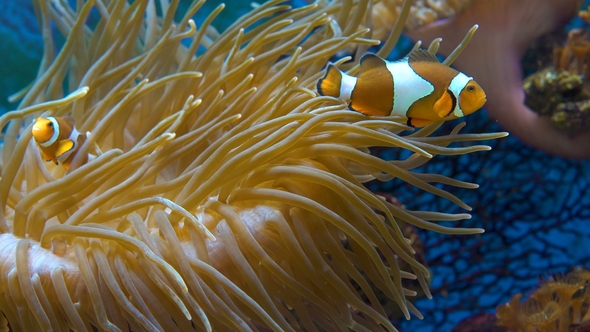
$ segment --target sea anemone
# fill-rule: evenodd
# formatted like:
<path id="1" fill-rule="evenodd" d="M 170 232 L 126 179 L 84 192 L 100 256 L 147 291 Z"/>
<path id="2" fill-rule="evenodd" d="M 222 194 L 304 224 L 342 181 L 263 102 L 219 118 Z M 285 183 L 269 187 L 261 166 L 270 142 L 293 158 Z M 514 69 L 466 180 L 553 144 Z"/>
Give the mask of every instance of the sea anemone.
<path id="1" fill-rule="evenodd" d="M 456 16 L 470 6 L 474 0 L 414 0 L 410 12 L 405 25 L 408 30 L 413 30 L 433 22 L 450 18 Z M 375 4 L 373 8 L 373 18 L 375 21 L 375 31 L 387 30 L 393 26 L 397 19 L 400 12 L 398 7 L 404 2 L 401 0 L 384 0 Z"/>
<path id="2" fill-rule="evenodd" d="M 191 18 L 205 2 L 195 0 L 177 24 L 173 22 L 179 1 L 78 1 L 73 9 L 64 1 L 35 1 L 46 49 L 36 81 L 15 98 L 22 97 L 19 108 L 0 117 L 0 127 L 6 127 L 1 157 L 0 213 L 0 326 L 14 330 L 131 330 L 135 331 L 240 330 L 394 330 L 375 292 L 395 301 L 407 318 L 420 314 L 405 297 L 416 293 L 402 288 L 402 279 L 418 279 L 427 295 L 429 271 L 414 258 L 414 252 L 400 231 L 399 222 L 450 234 L 481 234 L 482 228 L 448 228 L 435 221 L 468 219 L 470 215 L 406 210 L 371 193 L 361 183 L 374 179 L 385 180 L 397 178 L 469 209 L 459 198 L 440 188 L 440 184 L 465 188 L 478 186 L 442 176 L 411 171 L 440 153 L 455 155 L 490 149 L 484 145 L 447 147 L 452 143 L 503 137 L 506 133 L 459 135 L 461 124 L 448 135 L 432 136 L 439 123 L 414 132 L 394 117 L 367 117 L 349 110 L 338 99 L 317 96 L 313 89 L 328 59 L 345 46 L 355 45 L 359 50 L 377 44 L 360 25 L 370 26 L 365 19 L 371 1 L 320 2 L 294 10 L 278 1 L 264 2 L 220 34 L 210 24 L 225 6 L 219 5 L 198 28 Z M 31 135 L 31 124 L 37 115 L 72 116 L 79 131 L 90 133 L 66 172 L 62 166 L 44 162 Z M 383 160 L 370 154 L 371 146 L 407 149 L 411 156 L 404 160 Z M 53 57 L 52 22 L 68 38 L 57 56 Z M 399 23 L 379 54 L 389 52 L 402 29 Z M 357 70 L 347 57 L 335 64 Z M 401 271 L 396 260 L 407 261 L 412 271 Z M 406 17 L 411 1 L 405 1 L 400 21 Z M 97 156 L 85 164 L 88 154 Z"/>
<path id="3" fill-rule="evenodd" d="M 527 144 L 551 154 L 569 158 L 584 159 L 590 158 L 590 150 L 587 143 L 590 138 L 590 132 L 586 131 L 574 137 L 569 136 L 553 126 L 549 118 L 541 116 L 524 105 L 523 76 L 521 61 L 526 50 L 540 37 L 562 27 L 576 14 L 580 0 L 525 0 L 521 1 L 503 0 L 492 1 L 484 0 L 476 0 L 471 7 L 451 19 L 438 21 L 410 32 L 411 37 L 418 40 L 430 41 L 440 37 L 446 41 L 441 46 L 441 53 L 450 54 L 453 49 L 452 45 L 460 40 L 460 33 L 466 31 L 474 24 L 479 24 L 478 35 L 455 64 L 456 68 L 475 77 L 486 92 L 488 98 L 486 109 L 492 118 L 498 121 L 501 126 Z"/>

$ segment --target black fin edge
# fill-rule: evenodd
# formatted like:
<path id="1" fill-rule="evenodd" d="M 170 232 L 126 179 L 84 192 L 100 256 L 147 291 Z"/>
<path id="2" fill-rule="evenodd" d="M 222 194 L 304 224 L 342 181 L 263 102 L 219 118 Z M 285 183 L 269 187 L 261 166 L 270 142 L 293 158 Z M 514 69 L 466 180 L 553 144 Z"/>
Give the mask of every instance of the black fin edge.
<path id="1" fill-rule="evenodd" d="M 450 94 L 452 102 L 452 105 L 451 110 L 444 116 L 446 117 L 450 116 L 456 107 L 457 105 L 457 99 L 453 92 L 449 89 L 447 89 L 447 92 Z"/>
<path id="2" fill-rule="evenodd" d="M 336 66 L 333 65 L 335 64 L 329 63 L 327 64 L 325 71 L 325 75 L 320 79 L 318 81 L 316 85 L 316 89 L 317 91 L 320 95 L 325 96 L 325 95 L 322 90 L 321 87 L 322 82 L 326 79 L 328 75 L 331 68 Z"/>

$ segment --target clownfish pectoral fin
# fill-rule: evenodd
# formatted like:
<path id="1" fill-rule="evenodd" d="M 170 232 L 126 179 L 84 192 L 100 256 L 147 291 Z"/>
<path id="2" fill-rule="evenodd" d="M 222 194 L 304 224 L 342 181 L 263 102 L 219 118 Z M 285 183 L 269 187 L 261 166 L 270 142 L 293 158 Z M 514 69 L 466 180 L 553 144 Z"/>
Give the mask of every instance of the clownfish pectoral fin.
<path id="1" fill-rule="evenodd" d="M 317 86 L 317 90 L 320 95 L 327 96 L 336 97 L 336 98 L 340 97 L 340 91 L 342 79 L 342 73 L 337 67 L 332 64 L 329 64 L 326 70 L 326 74 L 323 78 L 318 81 Z"/>
<path id="2" fill-rule="evenodd" d="M 414 51 L 409 54 L 408 55 L 410 61 L 418 61 L 435 62 L 440 63 L 439 59 L 436 56 L 436 55 L 425 49 L 419 49 Z"/>
<path id="3" fill-rule="evenodd" d="M 412 118 L 408 118 L 407 125 L 414 127 L 423 127 L 430 124 L 434 122 L 435 121 L 424 119 Z"/>
<path id="4" fill-rule="evenodd" d="M 434 103 L 434 112 L 442 119 L 446 117 L 453 112 L 456 105 L 456 99 L 454 95 L 448 90 Z"/>
<path id="5" fill-rule="evenodd" d="M 60 157 L 61 156 L 72 149 L 73 148 L 75 144 L 73 143 L 75 142 L 70 139 L 66 139 L 64 140 L 60 140 L 58 143 L 58 145 L 56 153 L 56 157 Z"/>

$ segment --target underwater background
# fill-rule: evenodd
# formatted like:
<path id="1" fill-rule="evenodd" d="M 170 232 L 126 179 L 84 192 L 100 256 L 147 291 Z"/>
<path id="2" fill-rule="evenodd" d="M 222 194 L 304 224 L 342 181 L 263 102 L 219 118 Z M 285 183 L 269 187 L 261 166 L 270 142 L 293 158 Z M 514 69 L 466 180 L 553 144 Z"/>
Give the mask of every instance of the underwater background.
<path id="1" fill-rule="evenodd" d="M 431 289 L 434 299 L 418 299 L 415 304 L 425 318 L 398 322 L 396 326 L 405 331 L 451 331 L 458 322 L 480 312 L 493 313 L 498 305 L 504 304 L 516 293 L 530 294 L 538 284 L 540 279 L 567 272 L 577 266 L 588 267 L 590 255 L 590 162 L 566 160 L 531 149 L 513 136 L 484 143 L 493 147 L 492 151 L 452 157 L 439 156 L 422 168 L 423 172 L 440 174 L 481 185 L 477 190 L 454 188 L 450 191 L 472 207 L 472 219 L 449 224 L 456 226 L 485 228 L 486 232 L 476 236 L 453 236 L 424 231 L 418 233 L 425 246 L 425 260 L 432 272 Z M 17 108 L 17 103 L 9 103 L 8 97 L 26 87 L 34 78 L 43 52 L 41 37 L 30 1 L 16 0 L 0 0 L 0 114 Z M 445 200 L 423 192 L 403 182 L 395 180 L 387 183 L 369 183 L 372 190 L 391 194 L 409 209 L 461 213 L 460 208 Z M 249 10 L 249 1 L 225 1 L 227 7 L 213 24 L 219 29 L 223 29 Z M 503 130 L 482 110 L 468 117 L 464 133 L 483 133 Z M 389 58 L 399 58 L 409 50 L 411 43 L 405 40 Z M 379 151 L 385 159 L 400 159 L 407 151 Z M 208 13 L 222 1 L 208 1 L 199 13 Z M 458 121 L 443 124 L 440 131 L 449 133 Z M 294 6 L 302 6 L 306 1 L 292 1 Z M 198 23 L 204 17 L 196 17 Z"/>

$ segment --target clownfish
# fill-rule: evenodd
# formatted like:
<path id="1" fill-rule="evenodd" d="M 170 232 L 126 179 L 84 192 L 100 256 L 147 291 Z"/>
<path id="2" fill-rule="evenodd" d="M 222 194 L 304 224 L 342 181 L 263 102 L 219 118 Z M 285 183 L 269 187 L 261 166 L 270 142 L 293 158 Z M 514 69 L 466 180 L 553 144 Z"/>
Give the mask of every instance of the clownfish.
<path id="1" fill-rule="evenodd" d="M 58 163 L 64 166 L 67 170 L 74 157 L 77 150 L 85 141 L 87 136 L 77 131 L 74 125 L 74 119 L 68 116 L 64 117 L 41 117 L 36 119 L 32 129 L 32 134 L 39 147 L 43 153 L 45 161 L 53 161 L 57 165 Z M 88 162 L 86 157 L 83 163 Z"/>
<path id="2" fill-rule="evenodd" d="M 486 95 L 482 88 L 470 77 L 441 63 L 434 54 L 426 50 L 416 50 L 403 59 L 392 62 L 385 60 L 374 54 L 367 53 L 360 59 L 360 72 L 358 77 L 347 75 L 333 65 L 329 63 L 325 76 L 317 82 L 317 90 L 321 95 L 335 97 L 349 103 L 348 108 L 366 115 L 384 116 L 393 115 L 406 116 L 407 124 L 414 127 L 421 127 L 437 121 L 445 121 L 469 115 L 482 107 L 486 101 Z"/>

